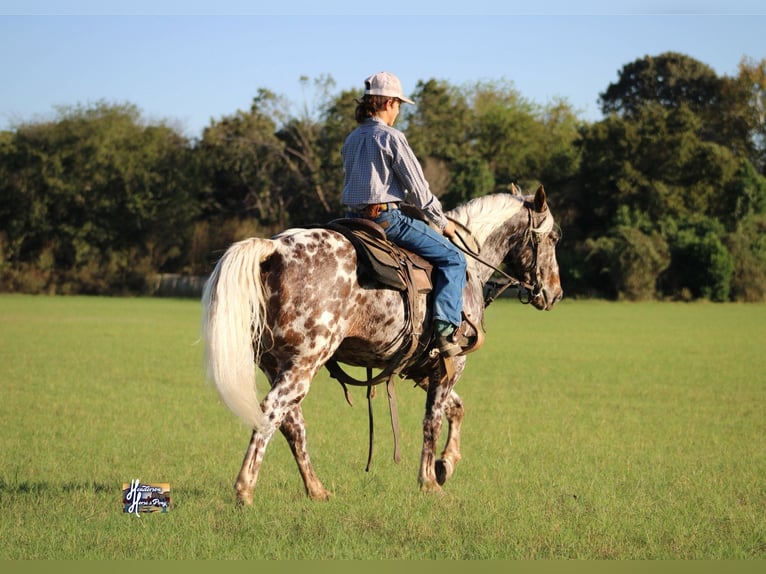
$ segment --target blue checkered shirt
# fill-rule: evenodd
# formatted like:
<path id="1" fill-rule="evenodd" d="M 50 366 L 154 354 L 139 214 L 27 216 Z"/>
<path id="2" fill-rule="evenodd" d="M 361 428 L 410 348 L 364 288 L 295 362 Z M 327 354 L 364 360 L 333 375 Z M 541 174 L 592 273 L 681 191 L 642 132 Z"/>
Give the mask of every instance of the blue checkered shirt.
<path id="1" fill-rule="evenodd" d="M 350 209 L 359 211 L 367 204 L 407 201 L 419 207 L 425 214 L 439 229 L 443 229 L 447 223 L 440 201 L 431 192 L 420 165 L 405 136 L 401 131 L 389 126 L 381 119 L 373 117 L 366 120 L 348 136 L 341 150 L 345 177 L 342 199 L 342 203 Z"/>

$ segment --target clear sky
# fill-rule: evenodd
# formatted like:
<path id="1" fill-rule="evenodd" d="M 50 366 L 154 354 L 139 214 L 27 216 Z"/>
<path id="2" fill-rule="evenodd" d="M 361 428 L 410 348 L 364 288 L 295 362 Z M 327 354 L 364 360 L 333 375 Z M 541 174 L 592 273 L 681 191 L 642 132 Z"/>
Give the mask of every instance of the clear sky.
<path id="1" fill-rule="evenodd" d="M 418 80 L 439 79 L 458 85 L 483 81 L 509 81 L 524 98 L 542 105 L 563 97 L 588 120 L 600 119 L 598 96 L 616 79 L 622 66 L 646 55 L 655 56 L 666 51 L 681 52 L 710 66 L 720 75 L 736 75 L 739 62 L 745 56 L 757 61 L 766 58 L 766 3 L 762 0 L 545 0 L 487 0 L 395 2 L 281 0 L 262 7 L 263 1 L 225 0 L 120 0 L 0 0 L 0 129 L 10 129 L 17 123 L 54 117 L 58 106 L 88 105 L 100 101 L 135 104 L 147 120 L 169 120 L 190 137 L 198 137 L 209 122 L 248 108 L 259 87 L 287 97 L 298 111 L 313 101 L 313 92 L 300 83 L 301 77 L 331 76 L 337 82 L 333 93 L 360 88 L 364 77 L 385 69 L 400 76 L 406 93 L 412 93 Z"/>

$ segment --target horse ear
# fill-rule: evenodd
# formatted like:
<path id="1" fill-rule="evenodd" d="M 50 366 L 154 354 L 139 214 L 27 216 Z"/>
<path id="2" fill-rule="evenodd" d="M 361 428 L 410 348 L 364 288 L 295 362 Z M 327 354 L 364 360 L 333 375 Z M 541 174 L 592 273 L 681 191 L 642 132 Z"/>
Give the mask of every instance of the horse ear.
<path id="1" fill-rule="evenodd" d="M 522 194 L 518 187 L 517 188 L 513 182 L 510 185 L 510 190 L 512 195 L 517 196 L 521 196 Z"/>
<path id="2" fill-rule="evenodd" d="M 547 208 L 546 196 L 543 185 L 540 185 L 535 194 L 534 200 L 535 210 L 540 213 L 545 211 Z"/>

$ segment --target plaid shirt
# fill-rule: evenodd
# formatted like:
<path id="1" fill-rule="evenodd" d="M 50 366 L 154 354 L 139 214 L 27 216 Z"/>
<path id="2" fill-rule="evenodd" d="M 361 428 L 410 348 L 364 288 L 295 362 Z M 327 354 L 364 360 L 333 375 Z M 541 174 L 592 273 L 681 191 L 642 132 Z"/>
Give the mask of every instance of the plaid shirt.
<path id="1" fill-rule="evenodd" d="M 367 204 L 407 201 L 419 207 L 425 214 L 439 229 L 443 229 L 447 223 L 440 201 L 431 192 L 420 165 L 403 133 L 387 124 L 378 118 L 373 117 L 366 120 L 348 136 L 341 150 L 345 177 L 342 199 L 343 204 L 353 210 L 360 210 Z"/>

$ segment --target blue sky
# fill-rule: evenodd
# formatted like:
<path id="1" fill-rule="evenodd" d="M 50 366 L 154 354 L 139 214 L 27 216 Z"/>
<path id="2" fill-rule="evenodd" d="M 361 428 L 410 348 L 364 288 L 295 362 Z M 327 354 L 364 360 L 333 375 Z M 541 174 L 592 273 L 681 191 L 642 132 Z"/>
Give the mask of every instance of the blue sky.
<path id="1" fill-rule="evenodd" d="M 190 137 L 199 137 L 205 126 L 240 109 L 247 110 L 259 88 L 268 88 L 292 101 L 297 112 L 314 99 L 299 78 L 329 75 L 336 81 L 335 91 L 358 88 L 367 75 L 385 69 L 400 76 L 406 93 L 412 93 L 418 80 L 435 78 L 459 85 L 481 81 L 509 81 L 524 98 L 542 105 L 563 97 L 591 121 L 600 118 L 597 96 L 616 80 L 622 66 L 644 56 L 675 50 L 706 63 L 720 75 L 735 75 L 743 55 L 758 61 L 766 57 L 766 6 L 762 0 L 626 0 L 577 0 L 422 2 L 406 7 L 387 2 L 391 12 L 383 14 L 384 3 L 357 2 L 284 0 L 276 5 L 252 7 L 263 2 L 185 0 L 135 0 L 131 2 L 44 0 L 0 0 L 0 129 L 9 129 L 19 122 L 41 120 L 55 116 L 57 106 L 88 105 L 98 101 L 136 104 L 146 120 L 169 120 Z"/>

